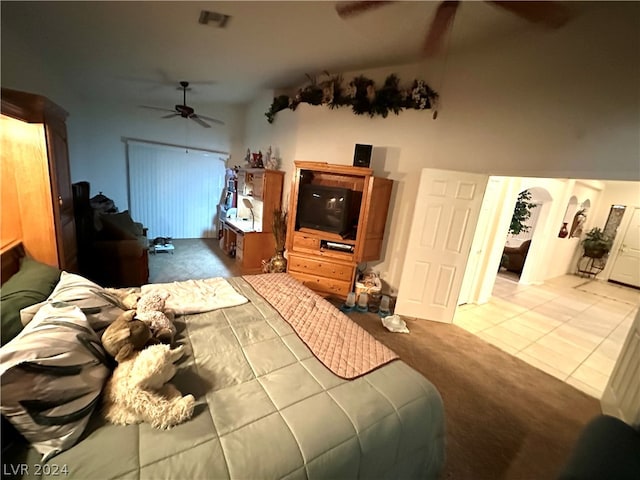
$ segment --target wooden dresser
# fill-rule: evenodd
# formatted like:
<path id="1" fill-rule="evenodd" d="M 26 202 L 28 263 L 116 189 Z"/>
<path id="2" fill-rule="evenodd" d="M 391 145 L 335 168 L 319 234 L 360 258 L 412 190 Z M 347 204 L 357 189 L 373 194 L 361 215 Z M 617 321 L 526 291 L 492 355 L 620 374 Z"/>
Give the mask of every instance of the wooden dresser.
<path id="1" fill-rule="evenodd" d="M 295 161 L 296 168 L 291 192 L 287 236 L 288 266 L 286 271 L 310 288 L 323 295 L 332 295 L 344 298 L 353 289 L 358 263 L 377 260 L 380 258 L 393 181 L 389 179 L 373 176 L 373 171 L 369 168 L 327 164 L 319 162 L 309 162 Z M 360 209 L 357 213 L 357 230 L 346 238 L 334 233 L 299 226 L 298 215 L 299 197 L 301 189 L 301 182 L 329 186 L 347 188 L 361 195 Z"/>

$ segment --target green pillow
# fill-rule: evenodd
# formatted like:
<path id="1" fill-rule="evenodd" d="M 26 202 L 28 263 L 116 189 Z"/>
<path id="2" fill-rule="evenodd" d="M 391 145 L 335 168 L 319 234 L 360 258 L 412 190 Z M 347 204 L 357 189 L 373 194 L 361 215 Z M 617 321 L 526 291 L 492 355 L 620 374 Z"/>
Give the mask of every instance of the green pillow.
<path id="1" fill-rule="evenodd" d="M 138 228 L 127 210 L 121 213 L 109 214 L 104 214 L 100 217 L 103 227 L 101 233 L 104 240 L 133 240 L 137 239 L 139 229 Z"/>
<path id="2" fill-rule="evenodd" d="M 25 257 L 22 261 L 19 271 L 3 284 L 0 289 L 1 343 L 3 345 L 15 337 L 23 328 L 20 319 L 20 309 L 46 300 L 58 283 L 60 276 L 60 272 L 58 268 L 47 265 L 30 258 Z"/>

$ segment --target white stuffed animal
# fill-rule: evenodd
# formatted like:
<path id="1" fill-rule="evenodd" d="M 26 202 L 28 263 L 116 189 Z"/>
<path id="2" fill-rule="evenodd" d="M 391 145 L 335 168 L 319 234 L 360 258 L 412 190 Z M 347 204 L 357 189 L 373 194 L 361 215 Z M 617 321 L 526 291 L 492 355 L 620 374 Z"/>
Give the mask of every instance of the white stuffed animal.
<path id="1" fill-rule="evenodd" d="M 195 403 L 193 395 L 182 396 L 175 386 L 168 383 L 177 371 L 174 363 L 182 357 L 184 346 L 172 350 L 168 345 L 158 344 L 149 347 L 139 352 L 133 357 L 118 364 L 106 385 L 103 394 L 103 414 L 109 422 L 121 425 L 134 424 L 145 422 L 155 428 L 168 429 L 191 418 Z"/>
<path id="2" fill-rule="evenodd" d="M 136 318 L 143 321 L 150 327 L 153 337 L 165 344 L 172 345 L 176 332 L 176 328 L 173 322 L 175 315 L 173 311 L 169 309 L 165 309 L 165 301 L 169 294 L 161 290 L 144 293 L 137 301 L 136 312 Z"/>

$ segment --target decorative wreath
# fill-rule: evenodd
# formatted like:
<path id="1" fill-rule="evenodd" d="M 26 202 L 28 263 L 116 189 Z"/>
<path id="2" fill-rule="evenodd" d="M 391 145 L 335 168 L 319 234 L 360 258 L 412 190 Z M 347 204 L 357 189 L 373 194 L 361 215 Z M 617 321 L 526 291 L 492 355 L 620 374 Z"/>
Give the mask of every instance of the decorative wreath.
<path id="1" fill-rule="evenodd" d="M 265 114 L 269 123 L 273 123 L 278 112 L 288 108 L 294 111 L 300 103 L 307 103 L 313 105 L 325 105 L 332 109 L 347 106 L 357 115 L 381 116 L 386 119 L 390 111 L 397 115 L 404 109 L 412 109 L 425 110 L 437 106 L 438 94 L 423 80 L 415 80 L 410 88 L 401 89 L 399 78 L 394 74 L 389 74 L 381 88 L 377 89 L 373 80 L 361 75 L 354 78 L 343 88 L 343 78 L 339 75 L 332 76 L 326 72 L 327 79 L 319 83 L 316 78 L 308 75 L 309 84 L 298 90 L 293 98 L 283 94 L 275 97 L 270 108 Z"/>

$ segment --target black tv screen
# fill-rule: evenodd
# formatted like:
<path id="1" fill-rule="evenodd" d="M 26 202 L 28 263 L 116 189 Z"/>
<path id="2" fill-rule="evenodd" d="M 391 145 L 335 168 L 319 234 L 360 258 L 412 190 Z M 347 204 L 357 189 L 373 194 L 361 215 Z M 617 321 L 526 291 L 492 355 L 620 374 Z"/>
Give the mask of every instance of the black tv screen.
<path id="1" fill-rule="evenodd" d="M 344 236 L 348 235 L 352 230 L 354 221 L 357 217 L 357 210 L 354 217 L 354 207 L 360 208 L 355 203 L 355 192 L 347 188 L 308 184 L 303 184 L 299 193 L 297 217 L 298 226 L 334 233 Z"/>

